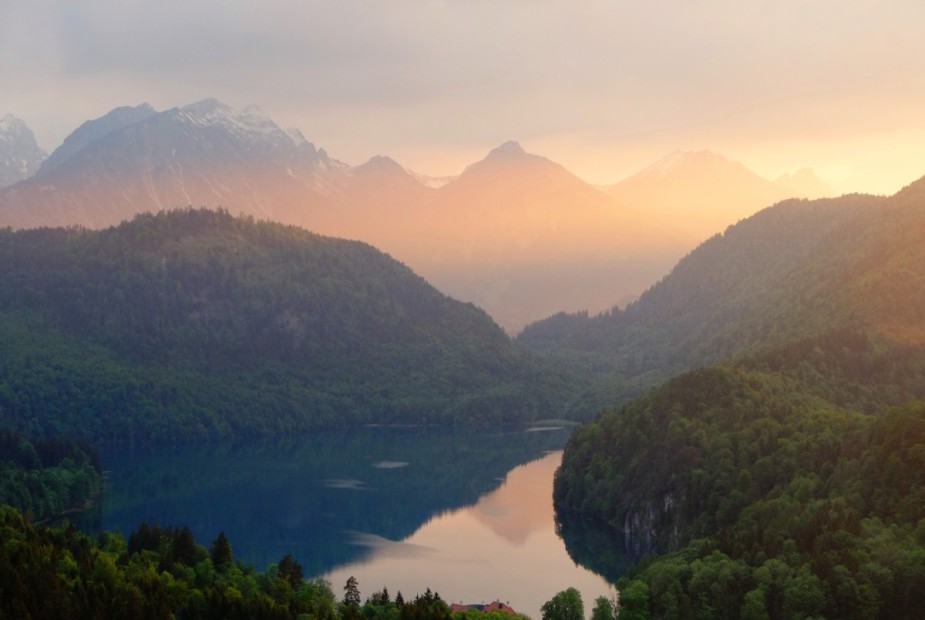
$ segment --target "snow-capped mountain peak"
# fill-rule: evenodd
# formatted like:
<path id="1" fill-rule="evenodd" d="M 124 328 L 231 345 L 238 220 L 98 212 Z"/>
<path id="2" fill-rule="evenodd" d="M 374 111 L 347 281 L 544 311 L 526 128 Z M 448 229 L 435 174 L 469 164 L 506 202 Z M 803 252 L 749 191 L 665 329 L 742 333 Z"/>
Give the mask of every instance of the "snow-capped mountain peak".
<path id="1" fill-rule="evenodd" d="M 242 111 L 238 111 L 231 107 L 213 98 L 209 98 L 180 108 L 180 118 L 202 126 L 217 125 L 228 126 L 236 126 L 249 131 L 256 131 L 262 133 L 270 133 L 282 130 L 255 106 L 250 106 Z"/>
<path id="2" fill-rule="evenodd" d="M 208 118 L 216 118 L 224 116 L 230 116 L 234 114 L 234 110 L 229 106 L 221 102 L 214 98 L 207 98 L 184 106 L 178 109 L 192 117 L 205 119 Z"/>
<path id="3" fill-rule="evenodd" d="M 290 132 L 282 129 L 256 106 L 250 106 L 240 111 L 213 98 L 209 98 L 180 108 L 177 112 L 177 118 L 182 122 L 203 128 L 216 127 L 226 131 L 243 142 L 260 143 L 268 141 L 278 145 L 292 146 L 302 149 L 306 148 L 304 143 L 315 148 L 300 135 L 296 137 Z"/>
<path id="4" fill-rule="evenodd" d="M 11 135 L 22 130 L 25 126 L 25 122 L 11 114 L 6 114 L 0 121 L 0 139 L 5 141 L 9 139 Z"/>
<path id="5" fill-rule="evenodd" d="M 38 147 L 34 135 L 24 121 L 11 114 L 6 114 L 0 121 L 0 187 L 10 185 L 32 176 L 47 157 L 47 153 Z"/>
<path id="6" fill-rule="evenodd" d="M 304 136 L 299 129 L 295 128 L 290 128 L 285 130 L 285 132 L 293 141 L 296 146 L 301 148 L 307 145 L 313 146 Z"/>

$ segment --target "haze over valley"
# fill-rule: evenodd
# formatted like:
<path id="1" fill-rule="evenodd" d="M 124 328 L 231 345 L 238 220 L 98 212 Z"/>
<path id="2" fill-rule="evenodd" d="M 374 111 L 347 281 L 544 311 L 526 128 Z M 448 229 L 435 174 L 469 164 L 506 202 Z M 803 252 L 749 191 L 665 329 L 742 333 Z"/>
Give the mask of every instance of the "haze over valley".
<path id="1" fill-rule="evenodd" d="M 93 228 L 111 226 L 140 213 L 190 206 L 216 208 L 299 226 L 323 234 L 366 241 L 403 261 L 447 294 L 482 307 L 510 332 L 558 311 L 600 311 L 633 299 L 699 242 L 773 202 L 790 197 L 819 197 L 832 191 L 807 169 L 797 176 L 769 182 L 735 162 L 710 152 L 674 153 L 620 183 L 595 189 L 555 162 L 526 152 L 517 142 L 507 141 L 451 178 L 436 180 L 409 171 L 388 156 L 377 156 L 356 167 L 347 166 L 306 140 L 298 130 L 284 130 L 254 107 L 241 111 L 209 99 L 159 113 L 147 104 L 118 108 L 79 125 L 30 177 L 0 190 L 0 223 L 14 228 L 77 225 Z M 25 140 L 18 160 L 25 161 L 35 145 Z"/>

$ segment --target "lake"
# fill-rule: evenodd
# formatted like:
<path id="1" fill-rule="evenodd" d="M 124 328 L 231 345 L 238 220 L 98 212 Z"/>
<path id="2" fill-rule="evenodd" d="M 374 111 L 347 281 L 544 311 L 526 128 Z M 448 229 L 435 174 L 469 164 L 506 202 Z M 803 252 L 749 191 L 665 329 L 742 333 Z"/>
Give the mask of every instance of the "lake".
<path id="1" fill-rule="evenodd" d="M 101 528 L 129 533 L 142 522 L 190 527 L 198 543 L 208 546 L 221 530 L 229 537 L 236 557 L 263 569 L 290 552 L 303 567 L 305 575 L 329 579 L 338 598 L 349 575 L 357 578 L 363 598 L 384 587 L 409 599 L 429 587 L 449 602 L 486 603 L 498 599 L 537 619 L 541 604 L 571 585 L 582 591 L 588 613 L 595 597 L 613 593 L 606 580 L 573 562 L 556 530 L 551 497 L 553 475 L 571 429 L 550 426 L 498 431 L 460 431 L 414 428 L 367 428 L 256 442 L 220 442 L 140 449 L 122 448 L 103 451 L 107 483 L 100 516 Z"/>

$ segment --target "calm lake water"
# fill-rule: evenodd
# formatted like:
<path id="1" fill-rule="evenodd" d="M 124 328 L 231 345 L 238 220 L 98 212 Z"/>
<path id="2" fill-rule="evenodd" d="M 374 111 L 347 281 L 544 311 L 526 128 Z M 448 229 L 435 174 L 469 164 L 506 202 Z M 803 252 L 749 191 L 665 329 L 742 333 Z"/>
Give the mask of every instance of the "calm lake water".
<path id="1" fill-rule="evenodd" d="M 454 432 L 443 429 L 368 428 L 253 443 L 211 443 L 137 450 L 125 449 L 104 451 L 103 460 L 108 479 L 100 519 L 102 528 L 130 533 L 142 522 L 189 526 L 199 543 L 208 546 L 221 530 L 227 533 L 236 557 L 263 568 L 290 552 L 303 566 L 306 575 L 329 578 L 338 597 L 348 576 L 357 577 L 363 598 L 384 587 L 409 599 L 429 587 L 449 602 L 482 603 L 499 599 L 537 619 L 542 603 L 570 585 L 582 591 L 588 613 L 595 597 L 613 593 L 606 580 L 573 562 L 556 530 L 551 498 L 552 478 L 570 429 L 536 427 L 504 432 Z"/>

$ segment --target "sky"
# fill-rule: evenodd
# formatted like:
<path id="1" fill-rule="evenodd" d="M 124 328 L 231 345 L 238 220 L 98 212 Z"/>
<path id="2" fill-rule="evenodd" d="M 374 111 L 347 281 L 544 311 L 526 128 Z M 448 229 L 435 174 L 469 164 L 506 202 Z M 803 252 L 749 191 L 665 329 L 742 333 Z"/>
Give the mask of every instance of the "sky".
<path id="1" fill-rule="evenodd" d="M 256 105 L 283 127 L 294 127 L 334 158 L 356 166 L 376 154 L 389 155 L 408 168 L 432 176 L 454 175 L 504 141 L 517 139 L 526 150 L 556 161 L 587 181 L 599 184 L 615 183 L 675 150 L 713 150 L 769 178 L 810 166 L 838 192 L 892 193 L 925 173 L 925 3 L 920 0 L 645 0 L 164 0 L 157 2 L 134 0 L 2 0 L 0 12 L 0 116 L 11 113 L 25 120 L 44 149 L 51 151 L 84 120 L 99 117 L 114 107 L 148 102 L 160 111 L 213 96 L 237 108 Z"/>

